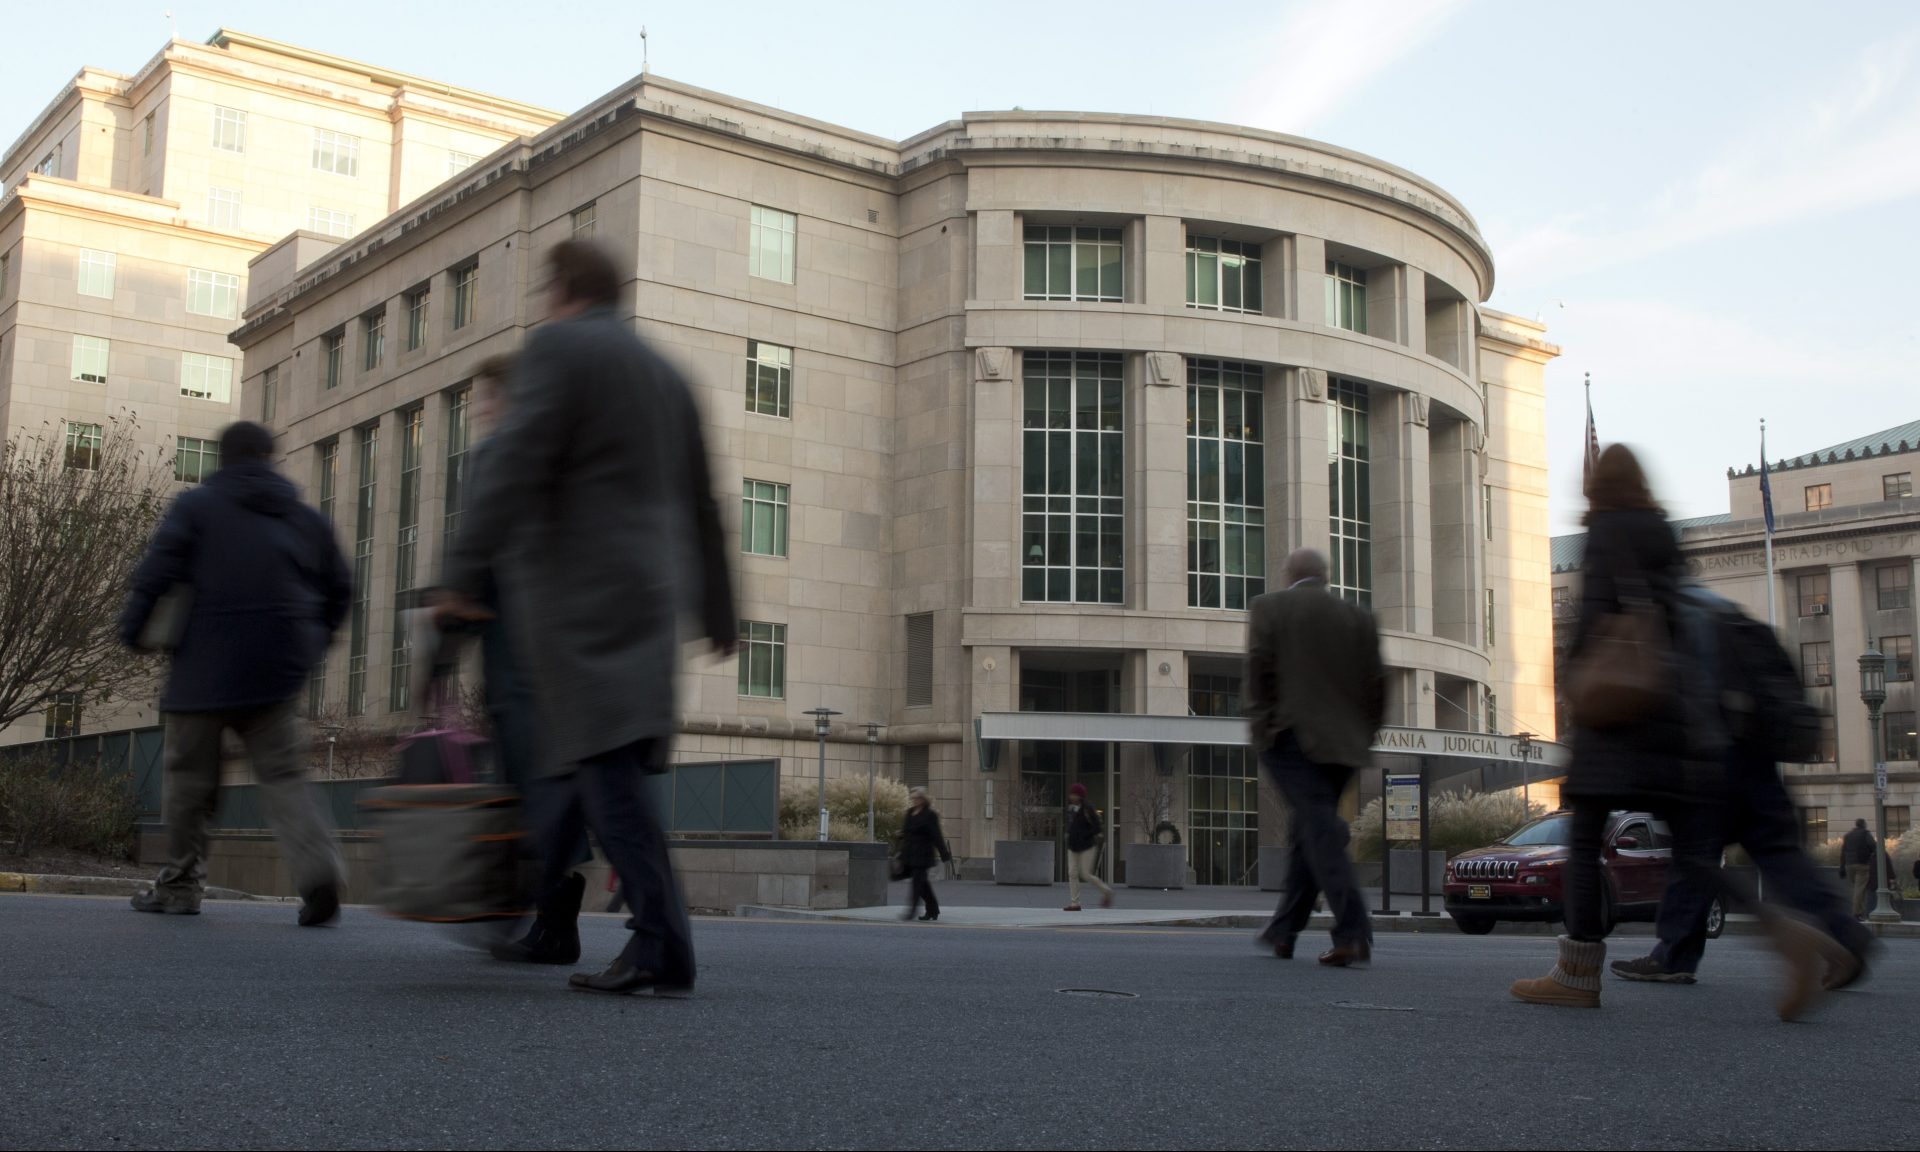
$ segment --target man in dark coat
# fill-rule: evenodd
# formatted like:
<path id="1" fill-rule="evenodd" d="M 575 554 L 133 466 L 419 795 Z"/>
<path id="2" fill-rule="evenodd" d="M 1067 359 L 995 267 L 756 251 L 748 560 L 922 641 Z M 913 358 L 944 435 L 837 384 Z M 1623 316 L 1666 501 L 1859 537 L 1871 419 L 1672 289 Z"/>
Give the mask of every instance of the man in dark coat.
<path id="1" fill-rule="evenodd" d="M 498 566 L 504 618 L 533 688 L 541 781 L 533 807 L 542 817 L 547 893 L 563 882 L 562 864 L 583 823 L 590 824 L 632 904 L 634 935 L 620 958 L 601 973 L 575 973 L 574 987 L 611 992 L 688 990 L 695 975 L 690 929 L 645 776 L 664 771 L 668 742 L 677 726 L 673 684 L 680 643 L 676 628 L 682 610 L 691 610 L 717 651 L 732 654 L 738 637 L 724 538 L 711 490 L 704 439 L 692 390 L 682 376 L 637 338 L 615 308 L 622 280 L 610 257 L 589 243 L 562 241 L 548 255 L 554 312 L 523 349 L 506 418 L 449 557 L 442 618 L 473 620 L 488 615 L 479 605 L 487 572 Z"/>
<path id="2" fill-rule="evenodd" d="M 1872 902 L 1875 860 L 1875 839 L 1864 818 L 1859 818 L 1852 829 L 1842 838 L 1842 859 L 1845 875 L 1851 888 L 1852 913 L 1856 920 L 1865 919 Z"/>
<path id="3" fill-rule="evenodd" d="M 1370 763 L 1375 733 L 1384 719 L 1384 669 L 1376 626 L 1369 612 L 1328 592 L 1326 555 L 1302 548 L 1289 556 L 1284 573 L 1287 588 L 1258 597 L 1251 606 L 1247 679 L 1250 734 L 1261 761 L 1288 804 L 1292 817 L 1287 887 L 1273 919 L 1257 939 L 1288 960 L 1322 890 L 1335 919 L 1332 948 L 1318 958 L 1323 965 L 1345 966 L 1370 960 L 1371 922 L 1347 855 L 1349 829 L 1336 807 L 1354 772 Z"/>
<path id="4" fill-rule="evenodd" d="M 350 571 L 329 526 L 271 466 L 272 434 L 256 423 L 231 424 L 220 436 L 221 467 L 204 484 L 181 494 L 173 503 L 136 571 L 119 626 L 123 643 L 137 647 L 156 610 L 185 612 L 179 633 L 160 642 L 172 646 L 171 669 L 159 707 L 164 715 L 168 862 L 151 889 L 134 896 L 133 907 L 146 913 L 197 914 L 204 890 L 208 823 L 218 793 L 222 735 L 232 729 L 244 744 L 263 803 L 304 903 L 298 922 L 311 926 L 331 921 L 338 913 L 341 866 L 301 762 L 294 700 L 349 610 Z"/>

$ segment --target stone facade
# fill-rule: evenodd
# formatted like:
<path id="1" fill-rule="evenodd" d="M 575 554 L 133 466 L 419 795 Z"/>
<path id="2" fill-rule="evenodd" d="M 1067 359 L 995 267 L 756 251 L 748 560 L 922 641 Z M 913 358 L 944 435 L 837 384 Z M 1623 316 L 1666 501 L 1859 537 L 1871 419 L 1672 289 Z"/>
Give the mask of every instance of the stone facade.
<path id="1" fill-rule="evenodd" d="M 369 717 L 388 718 L 393 647 L 401 430 L 421 427 L 413 581 L 426 582 L 444 545 L 462 391 L 482 357 L 517 348 L 541 315 L 542 251 L 578 233 L 611 247 L 631 276 L 626 306 L 638 330 L 695 383 L 729 527 L 739 541 L 748 481 L 783 487 L 788 499 L 785 555 L 736 554 L 742 619 L 784 627 L 785 675 L 776 695 L 743 695 L 737 662 L 691 658 L 683 674 L 681 760 L 779 757 L 790 780 L 817 771 L 809 707 L 840 710 L 826 745 L 830 774 L 866 771 L 866 721 L 882 722 L 881 771 L 927 781 L 960 856 L 990 857 L 1021 753 L 982 773 L 970 722 L 985 711 L 1056 707 L 1187 715 L 1200 682 L 1232 685 L 1245 644 L 1244 610 L 1193 606 L 1192 564 L 1214 576 L 1271 573 L 1293 546 L 1330 544 L 1329 409 L 1338 396 L 1365 396 L 1363 456 L 1371 487 L 1347 487 L 1348 511 L 1370 526 L 1365 574 L 1393 667 L 1393 724 L 1552 733 L 1541 365 L 1557 353 L 1537 325 L 1478 307 L 1492 289 L 1492 257 L 1465 208 L 1417 176 L 1338 147 L 1227 125 L 1103 114 L 977 113 L 892 142 L 646 75 L 314 259 L 272 251 L 255 262 L 240 345 L 247 393 L 270 370 L 282 381 L 277 420 L 289 473 L 317 496 L 322 460 L 335 448 L 336 524 L 354 552 L 359 444 L 372 450 L 365 659 L 336 648 L 319 691 L 325 706 L 344 699 L 358 667 Z M 1058 443 L 1091 453 L 1111 434 L 1112 536 L 1031 533 L 1026 488 L 1038 483 L 1031 381 L 1057 355 L 1095 355 L 1118 389 L 1073 394 L 1091 422 Z M 1188 500 L 1190 393 L 1223 370 L 1251 395 L 1236 424 L 1258 481 L 1235 497 L 1264 528 L 1228 566 L 1201 558 Z M 1258 283 L 1258 307 L 1228 312 L 1188 298 L 1193 253 L 1223 241 L 1249 263 L 1235 293 Z M 1118 572 L 1111 590 L 1062 602 L 1032 595 L 1030 557 L 1071 547 L 1073 578 Z M 1033 291 L 1034 239 L 1050 233 L 1103 245 L 1070 254 L 1068 300 Z M 791 349 L 790 404 L 755 404 L 753 344 Z M 1121 748 L 1111 810 L 1157 779 L 1145 749 Z M 781 272 L 766 211 L 791 215 L 793 275 Z M 1326 305 L 1335 264 L 1365 277 L 1365 298 Z M 1162 801 L 1177 824 L 1188 819 L 1185 769 L 1173 765 Z M 364 369 L 367 318 L 385 314 L 386 355 Z M 408 314 L 424 290 L 431 318 L 419 347 L 407 348 Z M 460 283 L 479 293 L 470 319 L 453 328 Z M 345 369 L 331 388 L 324 369 L 335 339 Z"/>
<path id="2" fill-rule="evenodd" d="M 456 166 L 470 164 L 559 118 L 551 112 L 225 30 L 205 44 L 171 41 L 134 76 L 83 68 L 0 158 L 0 437 L 64 434 L 62 427 L 134 416 L 143 442 L 170 458 L 180 437 L 209 441 L 243 410 L 240 353 L 227 338 L 250 291 L 249 263 L 284 236 L 305 235 L 300 254 L 310 259 L 454 177 Z M 86 711 L 85 731 L 148 723 L 152 714 L 135 706 Z M 187 396 L 188 377 L 204 364 L 231 369 L 224 395 Z M 75 337 L 106 342 L 103 382 L 80 378 Z M 38 739 L 41 725 L 24 722 L 0 733 L 0 741 Z M 339 234 L 297 233 L 322 221 Z"/>
<path id="3" fill-rule="evenodd" d="M 1761 620 L 1772 616 L 1786 650 L 1801 668 L 1808 692 L 1829 719 L 1826 745 L 1818 762 L 1783 766 L 1787 781 L 1815 837 L 1837 838 L 1862 816 L 1872 825 L 1874 798 L 1869 716 L 1860 696 L 1859 659 L 1872 641 L 1885 653 L 1904 652 L 1904 663 L 1889 669 L 1884 713 L 1890 834 L 1900 835 L 1920 797 L 1920 762 L 1914 756 L 1914 716 L 1919 705 L 1912 673 L 1912 645 L 1920 633 L 1914 590 L 1920 583 L 1920 500 L 1913 495 L 1913 477 L 1920 469 L 1920 420 L 1769 466 L 1775 519 L 1773 580 L 1769 585 L 1758 468 L 1729 469 L 1730 513 L 1676 523 L 1691 575 Z M 1553 595 L 1557 647 L 1563 652 L 1571 640 L 1577 612 L 1582 535 L 1553 537 Z"/>

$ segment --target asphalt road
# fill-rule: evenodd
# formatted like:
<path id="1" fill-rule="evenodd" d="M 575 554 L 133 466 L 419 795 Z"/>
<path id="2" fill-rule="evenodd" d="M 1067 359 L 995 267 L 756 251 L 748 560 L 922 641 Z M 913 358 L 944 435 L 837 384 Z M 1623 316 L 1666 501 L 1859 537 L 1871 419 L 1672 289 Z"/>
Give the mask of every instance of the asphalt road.
<path id="1" fill-rule="evenodd" d="M 1507 982 L 1546 970 L 1554 947 L 1548 938 L 1382 935 L 1371 970 L 1333 971 L 1256 952 L 1246 933 L 1217 930 L 1040 930 L 708 920 L 696 922 L 702 981 L 694 999 L 607 998 L 567 991 L 561 971 L 499 965 L 437 930 L 351 909 L 339 929 L 298 930 L 290 905 L 210 904 L 201 918 L 143 917 L 108 899 L 0 895 L 0 1145 L 8 1148 L 849 1147 L 1914 1148 L 1912 1023 L 1920 1003 L 1920 942 L 1893 941 L 1863 989 L 1834 996 L 1810 1023 L 1783 1025 L 1772 1016 L 1773 961 L 1755 940 L 1716 941 L 1698 987 L 1608 985 L 1600 1012 L 1530 1007 L 1507 999 Z M 589 960 L 610 957 L 623 937 L 618 920 L 594 916 L 584 926 Z M 1063 987 L 1134 993 L 1131 998 L 1062 995 Z"/>

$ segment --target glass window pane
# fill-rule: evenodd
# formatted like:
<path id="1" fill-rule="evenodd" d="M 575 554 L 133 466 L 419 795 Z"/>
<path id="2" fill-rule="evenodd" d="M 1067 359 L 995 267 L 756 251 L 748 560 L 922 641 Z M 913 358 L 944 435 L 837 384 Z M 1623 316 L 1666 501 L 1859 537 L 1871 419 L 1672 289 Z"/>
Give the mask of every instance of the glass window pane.
<path id="1" fill-rule="evenodd" d="M 1049 245 L 1048 254 L 1049 267 L 1048 276 L 1048 295 L 1052 298 L 1063 298 L 1071 295 L 1071 275 L 1072 247 L 1068 244 Z"/>

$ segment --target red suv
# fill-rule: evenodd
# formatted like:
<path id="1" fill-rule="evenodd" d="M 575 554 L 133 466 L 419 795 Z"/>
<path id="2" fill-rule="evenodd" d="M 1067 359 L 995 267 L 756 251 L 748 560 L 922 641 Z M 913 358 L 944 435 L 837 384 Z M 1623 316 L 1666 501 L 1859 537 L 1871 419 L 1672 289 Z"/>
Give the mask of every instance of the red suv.
<path id="1" fill-rule="evenodd" d="M 1462 933 L 1487 934 L 1498 921 L 1556 921 L 1562 919 L 1563 873 L 1570 851 L 1571 812 L 1560 811 L 1530 822 L 1496 844 L 1462 853 L 1447 863 L 1444 884 L 1445 906 Z M 1620 920 L 1655 920 L 1671 858 L 1671 835 L 1666 825 L 1644 812 L 1611 812 L 1605 831 L 1603 858 L 1605 885 L 1604 921 L 1609 929 Z M 1724 908 L 1717 898 L 1709 910 L 1708 935 L 1717 939 L 1724 927 Z"/>

